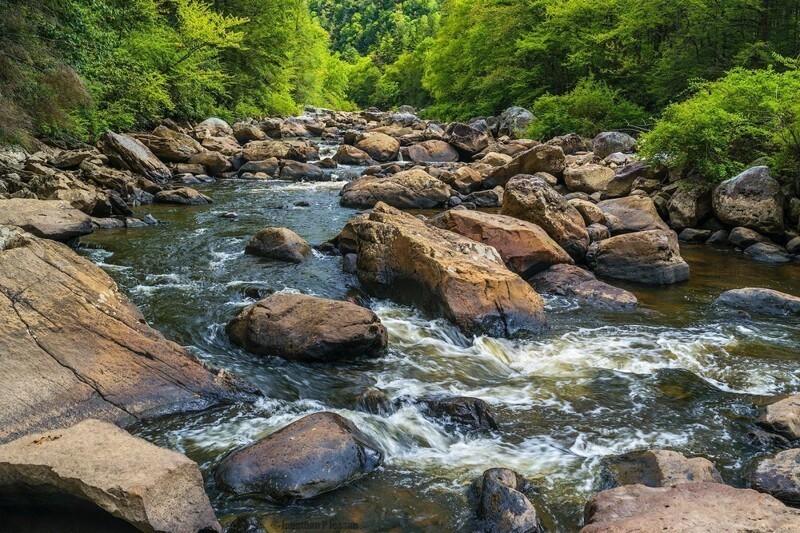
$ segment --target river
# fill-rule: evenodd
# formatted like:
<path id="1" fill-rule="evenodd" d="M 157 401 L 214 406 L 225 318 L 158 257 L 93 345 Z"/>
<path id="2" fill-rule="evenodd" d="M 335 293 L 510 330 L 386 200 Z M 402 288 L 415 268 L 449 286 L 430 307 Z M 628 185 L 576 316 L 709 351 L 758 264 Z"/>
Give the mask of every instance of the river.
<path id="1" fill-rule="evenodd" d="M 793 318 L 744 320 L 715 309 L 710 303 L 723 290 L 748 286 L 767 287 L 800 295 L 800 265 L 773 266 L 756 263 L 726 247 L 683 246 L 682 253 L 692 268 L 692 281 L 663 289 L 617 284 L 635 292 L 642 304 L 641 312 L 617 314 L 591 312 L 566 299 L 545 300 L 551 331 L 537 338 L 507 340 L 482 337 L 468 340 L 446 321 L 429 319 L 414 310 L 382 300 L 371 304 L 389 331 L 390 352 L 383 358 L 331 365 L 295 363 L 247 354 L 227 341 L 223 328 L 240 309 L 253 301 L 243 294 L 248 287 L 301 292 L 336 299 L 360 296 L 357 279 L 341 272 L 341 258 L 318 255 L 301 266 L 245 256 L 243 249 L 254 233 L 267 226 L 287 226 L 313 245 L 334 237 L 357 211 L 339 207 L 338 192 L 344 182 L 298 183 L 229 180 L 196 187 L 216 202 L 202 207 L 146 206 L 138 214 L 152 213 L 162 224 L 151 228 L 100 231 L 83 240 L 81 252 L 108 271 L 154 327 L 213 365 L 225 367 L 249 379 L 265 396 L 253 406 L 238 406 L 165 419 L 132 428 L 135 433 L 157 444 L 181 451 L 201 465 L 212 502 L 222 521 L 237 514 L 261 515 L 269 530 L 347 528 L 369 531 L 438 531 L 475 529 L 464 490 L 485 468 L 510 467 L 530 479 L 540 489 L 533 502 L 548 515 L 544 523 L 554 530 L 577 531 L 586 500 L 599 488 L 602 456 L 649 447 L 664 447 L 712 459 L 728 483 L 742 487 L 747 468 L 762 451 L 746 436 L 761 405 L 774 395 L 800 391 L 800 320 Z M 251 442 L 307 414 L 330 409 L 351 419 L 385 449 L 386 464 L 372 475 L 339 490 L 285 507 L 219 493 L 213 482 L 213 467 L 229 450 Z M 412 405 L 385 417 L 354 411 L 355 396 L 372 385 L 394 398 L 440 392 L 483 398 L 493 407 L 500 428 L 492 434 L 472 433 L 425 417 Z M 235 220 L 219 217 L 230 210 L 239 214 Z M 358 169 L 333 171 L 341 177 Z"/>

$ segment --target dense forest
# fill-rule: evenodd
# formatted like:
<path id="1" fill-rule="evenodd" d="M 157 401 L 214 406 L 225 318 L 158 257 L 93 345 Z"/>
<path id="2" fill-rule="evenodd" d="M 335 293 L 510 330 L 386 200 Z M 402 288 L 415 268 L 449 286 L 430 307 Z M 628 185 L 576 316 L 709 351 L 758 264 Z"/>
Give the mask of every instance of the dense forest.
<path id="1" fill-rule="evenodd" d="M 800 87 L 800 0 L 408 0 L 404 1 L 310 0 L 2 0 L 0 23 L 0 136 L 9 141 L 38 136 L 69 140 L 91 139 L 106 129 L 146 128 L 161 117 L 191 120 L 217 115 L 230 119 L 269 114 L 290 114 L 307 104 L 342 109 L 414 105 L 430 118 L 459 119 L 495 114 L 512 105 L 528 106 L 537 118 L 530 135 L 541 138 L 569 132 L 591 135 L 605 129 L 625 129 L 647 134 L 644 153 L 653 159 L 671 157 L 673 166 L 695 170 L 712 179 L 724 176 L 759 157 L 769 157 L 777 168 L 794 169 L 800 156 L 800 104 L 795 97 Z"/>

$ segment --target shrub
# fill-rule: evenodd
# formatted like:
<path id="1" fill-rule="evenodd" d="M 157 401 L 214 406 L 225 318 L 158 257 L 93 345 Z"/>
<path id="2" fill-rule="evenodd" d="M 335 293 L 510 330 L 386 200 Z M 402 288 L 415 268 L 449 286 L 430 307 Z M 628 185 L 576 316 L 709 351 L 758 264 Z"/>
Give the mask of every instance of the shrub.
<path id="1" fill-rule="evenodd" d="M 604 83 L 595 81 L 592 77 L 582 79 L 573 90 L 563 95 L 544 95 L 535 102 L 532 110 L 537 119 L 532 125 L 529 133 L 535 138 L 544 139 L 569 133 L 592 137 L 603 131 L 622 129 L 630 127 L 642 127 L 648 122 L 649 116 L 642 108 L 622 97 L 618 91 L 610 88 Z"/>

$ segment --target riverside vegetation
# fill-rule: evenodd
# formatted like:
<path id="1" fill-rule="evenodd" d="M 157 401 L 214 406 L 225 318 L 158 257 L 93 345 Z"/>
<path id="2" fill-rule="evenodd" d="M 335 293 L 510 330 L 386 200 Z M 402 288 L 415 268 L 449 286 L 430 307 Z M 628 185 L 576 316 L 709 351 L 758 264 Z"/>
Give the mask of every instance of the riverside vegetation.
<path id="1" fill-rule="evenodd" d="M 543 531 L 708 530 L 789 531 L 800 529 L 800 378 L 795 371 L 800 344 L 800 125 L 797 106 L 800 3 L 751 0 L 730 3 L 458 0 L 393 2 L 224 0 L 36 2 L 0 5 L 0 137 L 0 343 L 6 379 L 0 395 L 0 514 L 10 530 L 232 532 L 295 529 Z"/>

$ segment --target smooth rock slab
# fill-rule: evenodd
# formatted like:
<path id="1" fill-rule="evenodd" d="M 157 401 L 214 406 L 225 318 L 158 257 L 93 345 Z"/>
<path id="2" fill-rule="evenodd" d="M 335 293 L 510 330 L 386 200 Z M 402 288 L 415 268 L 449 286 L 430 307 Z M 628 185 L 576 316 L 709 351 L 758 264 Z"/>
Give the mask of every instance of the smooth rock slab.
<path id="1" fill-rule="evenodd" d="M 795 506 L 800 504 L 800 449 L 791 449 L 779 453 L 773 457 L 768 457 L 760 461 L 752 477 L 753 488 L 761 492 L 767 493 L 788 504 Z"/>
<path id="2" fill-rule="evenodd" d="M 560 264 L 552 267 L 531 277 L 527 280 L 538 293 L 543 294 L 576 298 L 580 304 L 606 311 L 633 311 L 638 305 L 638 300 L 634 294 L 626 290 L 618 288 L 597 279 L 592 273 L 574 265 Z"/>
<path id="3" fill-rule="evenodd" d="M 777 316 L 796 315 L 800 316 L 800 297 L 765 288 L 743 288 L 730 290 L 723 293 L 715 300 L 715 304 L 722 305 L 751 312 Z"/>
<path id="4" fill-rule="evenodd" d="M 245 494 L 263 497 L 280 502 L 310 498 L 352 482 L 375 470 L 383 461 L 383 452 L 349 420 L 330 412 L 321 412 L 304 417 L 260 440 L 227 456 L 217 467 L 216 476 L 217 485 L 224 490 L 240 495 Z"/>
<path id="5" fill-rule="evenodd" d="M 287 228 L 265 228 L 258 232 L 251 240 L 245 248 L 246 254 L 293 263 L 302 263 L 312 255 L 311 248 L 300 236 Z"/>
<path id="6" fill-rule="evenodd" d="M 447 184 L 431 176 L 425 171 L 415 169 L 401 172 L 385 178 L 362 178 L 349 183 L 342 189 L 340 202 L 343 207 L 360 208 L 371 208 L 381 201 L 395 208 L 431 208 L 445 204 L 455 193 Z"/>
<path id="7" fill-rule="evenodd" d="M 378 355 L 387 347 L 387 331 L 373 311 L 352 303 L 318 298 L 300 294 L 276 293 L 261 301 L 244 309 L 225 329 L 232 341 L 246 350 L 259 355 L 276 356 L 294 360 L 326 362 Z"/>
<path id="8" fill-rule="evenodd" d="M 93 232 L 91 218 L 86 214 L 76 209 L 67 201 L 55 200 L 9 199 L 0 201 L 0 225 L 18 226 L 38 237 L 60 241 L 67 241 Z"/>
<path id="9" fill-rule="evenodd" d="M 587 263 L 599 276 L 648 284 L 663 285 L 689 280 L 689 265 L 682 259 L 676 234 L 671 231 L 652 230 L 615 236 L 592 244 L 587 255 Z"/>
<path id="10" fill-rule="evenodd" d="M 50 498 L 66 496 L 88 501 L 115 517 L 122 519 L 143 532 L 191 533 L 221 530 L 204 489 L 203 479 L 198 465 L 180 453 L 160 448 L 130 434 L 107 422 L 90 418 L 66 429 L 56 429 L 43 433 L 31 434 L 0 446 L 0 491 L 6 499 L 25 486 L 21 498 L 34 498 L 39 494 Z"/>
<path id="11" fill-rule="evenodd" d="M 771 496 L 747 489 L 738 489 L 719 483 L 687 483 L 668 488 L 654 488 L 641 485 L 628 485 L 604 491 L 593 497 L 587 504 L 584 513 L 586 526 L 580 532 L 591 533 L 654 532 L 689 533 L 725 531 L 750 532 L 788 532 L 800 530 L 800 511 L 786 506 Z"/>
<path id="12" fill-rule="evenodd" d="M 604 471 L 605 482 L 611 487 L 615 486 L 639 484 L 651 487 L 665 487 L 677 485 L 682 483 L 705 482 L 723 483 L 720 473 L 709 460 L 701 457 L 689 458 L 677 452 L 669 450 L 647 450 L 628 453 L 607 459 Z"/>

